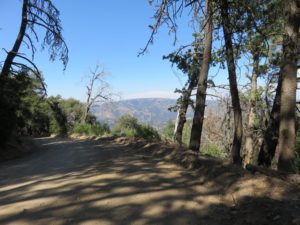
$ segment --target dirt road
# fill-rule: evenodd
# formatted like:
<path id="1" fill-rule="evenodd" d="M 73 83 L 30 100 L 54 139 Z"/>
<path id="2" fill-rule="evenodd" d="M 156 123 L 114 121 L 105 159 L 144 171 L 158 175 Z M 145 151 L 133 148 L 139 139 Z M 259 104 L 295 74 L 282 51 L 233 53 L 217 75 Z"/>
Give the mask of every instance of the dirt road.
<path id="1" fill-rule="evenodd" d="M 299 212 L 299 208 L 288 211 L 290 206 L 291 196 L 288 202 L 283 201 L 287 194 L 292 192 L 289 186 L 282 186 L 282 181 L 272 180 L 262 176 L 258 176 L 253 179 L 237 178 L 237 174 L 228 173 L 222 174 L 222 177 L 210 177 L 197 175 L 174 164 L 119 144 L 112 141 L 76 141 L 54 138 L 41 138 L 36 140 L 39 150 L 31 156 L 0 165 L 0 224 L 74 224 L 131 225 L 196 224 L 270 224 L 293 224 Z M 298 207 L 298 199 L 293 199 L 293 205 Z M 262 205 L 264 209 L 255 212 Z M 281 210 L 273 211 L 274 207 Z M 252 210 L 251 215 L 246 211 Z"/>

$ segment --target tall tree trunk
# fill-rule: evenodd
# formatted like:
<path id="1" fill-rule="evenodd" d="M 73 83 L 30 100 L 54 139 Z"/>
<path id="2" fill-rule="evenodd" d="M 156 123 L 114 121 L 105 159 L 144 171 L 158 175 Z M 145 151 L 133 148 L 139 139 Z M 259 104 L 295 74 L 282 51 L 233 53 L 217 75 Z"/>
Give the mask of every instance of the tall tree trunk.
<path id="1" fill-rule="evenodd" d="M 190 140 L 189 145 L 189 149 L 195 151 L 199 151 L 200 147 L 201 138 L 203 123 L 205 108 L 206 97 L 207 81 L 210 63 L 211 59 L 212 41 L 213 22 L 212 17 L 211 0 L 206 0 L 205 13 L 206 13 L 205 18 L 206 16 L 205 23 L 205 39 L 202 64 L 199 75 L 197 87 L 196 100 L 195 110 L 192 127 Z"/>
<path id="2" fill-rule="evenodd" d="M 234 135 L 231 152 L 231 157 L 234 164 L 241 164 L 241 159 L 240 152 L 242 141 L 243 132 L 242 123 L 242 114 L 241 110 L 239 97 L 237 84 L 236 77 L 235 63 L 234 56 L 232 40 L 231 33 L 229 16 L 228 11 L 228 0 L 221 0 L 221 10 L 222 24 L 224 35 L 226 51 L 227 64 L 229 76 L 230 91 L 231 95 L 232 103 L 234 114 Z"/>
<path id="3" fill-rule="evenodd" d="M 87 122 L 88 124 L 88 117 L 90 109 L 90 107 L 88 104 L 85 108 L 83 119 L 83 121 L 82 122 L 86 124 Z"/>
<path id="4" fill-rule="evenodd" d="M 11 51 L 9 51 L 5 60 L 1 73 L 2 78 L 7 78 L 9 75 L 10 70 L 14 59 L 18 52 L 24 37 L 27 25 L 27 18 L 28 4 L 28 0 L 23 0 L 22 13 L 22 19 L 20 29 L 18 35 L 16 39 L 13 47 Z"/>
<path id="5" fill-rule="evenodd" d="M 192 91 L 196 85 L 197 79 L 193 79 L 195 80 L 191 80 L 186 91 L 183 93 L 182 100 L 178 113 L 178 117 L 177 119 L 175 128 L 174 133 L 174 141 L 180 145 L 182 145 L 182 137 L 184 125 L 186 121 L 186 115 L 189 104 L 189 102 Z"/>
<path id="6" fill-rule="evenodd" d="M 297 57 L 299 25 L 300 21 L 299 14 L 299 9 L 297 4 L 297 0 L 286 0 L 283 7 L 284 21 L 283 54 L 282 65 L 281 69 L 282 73 L 282 77 L 281 100 L 279 134 L 278 148 L 279 154 L 278 169 L 286 171 L 293 171 L 293 163 L 295 147 L 296 131 L 296 116 L 295 112 L 296 106 L 297 73 Z"/>
<path id="7" fill-rule="evenodd" d="M 88 124 L 88 116 L 90 111 L 91 105 L 92 107 L 91 97 L 92 93 L 92 89 L 93 87 L 89 88 L 87 88 L 88 92 L 87 90 L 87 99 L 86 103 L 83 117 L 82 122 L 86 124 L 87 122 Z"/>
<path id="8" fill-rule="evenodd" d="M 266 130 L 264 134 L 263 142 L 260 148 L 260 150 L 258 158 L 258 165 L 269 167 L 271 166 L 272 160 L 274 158 L 276 149 L 278 143 L 279 131 L 279 123 L 280 105 L 280 101 L 282 82 L 282 77 L 281 72 L 279 75 L 277 89 L 276 87 L 276 92 L 272 108 Z"/>
<path id="9" fill-rule="evenodd" d="M 254 147 L 253 145 L 254 141 L 254 134 L 256 115 L 256 108 L 257 88 L 257 81 L 259 65 L 259 54 L 255 53 L 253 55 L 253 70 L 251 78 L 251 88 L 250 93 L 249 108 L 248 121 L 246 137 L 245 142 L 245 152 L 244 165 L 251 164 L 253 159 L 253 155 Z"/>

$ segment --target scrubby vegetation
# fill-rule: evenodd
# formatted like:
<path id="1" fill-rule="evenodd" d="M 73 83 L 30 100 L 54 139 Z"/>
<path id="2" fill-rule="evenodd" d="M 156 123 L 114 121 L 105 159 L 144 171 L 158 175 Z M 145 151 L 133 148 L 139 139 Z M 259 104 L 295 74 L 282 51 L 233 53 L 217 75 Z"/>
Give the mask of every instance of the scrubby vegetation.
<path id="1" fill-rule="evenodd" d="M 150 126 L 151 125 L 140 124 L 137 119 L 131 116 L 127 115 L 120 117 L 116 123 L 116 124 L 112 131 L 112 134 L 120 136 L 134 137 L 143 138 L 147 140 L 160 140 L 160 136 L 157 130 Z"/>
<path id="2" fill-rule="evenodd" d="M 174 137 L 174 131 L 175 125 L 173 121 L 171 120 L 169 120 L 164 128 L 163 127 L 162 133 L 162 137 L 167 140 L 170 141 L 172 141 Z"/>
<path id="3" fill-rule="evenodd" d="M 110 132 L 110 129 L 108 125 L 106 124 L 102 124 L 98 122 L 94 123 L 96 124 L 83 124 L 85 123 L 74 124 L 76 125 L 72 128 L 71 133 L 76 134 L 91 136 L 100 136 L 111 133 Z"/>
<path id="4" fill-rule="evenodd" d="M 89 135 L 102 135 L 109 132 L 109 127 L 105 124 L 101 124 L 96 121 L 96 117 L 89 113 L 87 117 L 87 122 L 83 122 L 84 110 L 84 104 L 77 100 L 71 98 L 69 99 L 64 99 L 59 96 L 53 97 L 45 97 L 45 91 L 39 81 L 35 79 L 29 71 L 24 70 L 14 76 L 8 78 L 7 82 L 0 82 L 0 124 L 0 144 L 4 147 L 10 140 L 14 140 L 21 136 L 46 136 L 51 134 L 65 136 L 71 133 L 75 133 Z"/>
<path id="5" fill-rule="evenodd" d="M 174 134 L 175 124 L 174 122 L 170 120 L 162 131 L 162 137 L 168 141 L 174 141 Z M 182 135 L 182 141 L 183 147 L 188 147 L 188 143 L 190 138 L 191 126 L 191 120 L 190 122 L 189 120 L 185 122 Z"/>
<path id="6" fill-rule="evenodd" d="M 149 140 L 160 140 L 160 136 L 157 130 L 149 125 L 139 123 L 136 118 L 129 116 L 124 116 L 119 119 L 111 133 L 110 128 L 107 124 L 98 122 L 95 116 L 90 113 L 86 116 L 85 105 L 76 99 L 64 99 L 60 96 L 54 96 L 46 97 L 43 87 L 41 82 L 34 77 L 29 71 L 24 70 L 14 76 L 8 78 L 7 82 L 0 82 L 0 118 L 1 122 L 0 131 L 0 143 L 2 147 L 21 136 L 47 136 L 52 135 L 67 136 L 71 134 L 76 134 L 90 136 L 115 135 L 122 136 L 143 138 Z"/>
<path id="7" fill-rule="evenodd" d="M 216 158 L 220 158 L 223 159 L 227 157 L 227 154 L 225 149 L 219 145 L 215 143 L 210 143 L 209 140 L 204 140 L 202 143 L 203 146 L 201 146 L 202 152 L 203 154 L 211 156 Z M 162 133 L 162 137 L 164 138 L 168 141 L 174 141 L 174 133 L 175 125 L 173 121 L 168 121 L 167 126 L 163 129 Z M 190 138 L 191 126 L 191 121 L 187 121 L 184 126 L 182 137 L 183 141 L 183 145 L 182 147 L 186 149 L 188 148 L 188 143 Z"/>
<path id="8" fill-rule="evenodd" d="M 174 109 L 178 111 L 178 119 L 174 139 L 179 145 L 186 146 L 196 154 L 200 152 L 221 157 L 229 156 L 232 163 L 245 167 L 253 164 L 270 168 L 273 163 L 280 171 L 293 172 L 299 167 L 299 150 L 297 136 L 297 121 L 298 114 L 297 86 L 299 66 L 299 4 L 297 0 L 283 1 L 207 1 L 181 1 L 181 5 L 174 1 L 159 1 L 155 4 L 150 3 L 154 8 L 153 24 L 148 26 L 153 30 L 146 44 L 138 54 L 143 55 L 154 41 L 155 36 L 163 25 L 170 29 L 170 33 L 174 33 L 176 44 L 177 38 L 178 19 L 183 16 L 194 25 L 190 41 L 163 58 L 168 59 L 177 70 L 187 75 L 183 87 L 175 91 L 181 94 Z M 74 99 L 63 99 L 59 96 L 46 97 L 46 86 L 41 71 L 35 63 L 34 57 L 40 41 L 42 50 L 47 49 L 51 62 L 58 58 L 66 69 L 69 59 L 69 50 L 64 38 L 59 9 L 49 0 L 38 1 L 23 0 L 20 21 L 20 27 L 12 45 L 8 48 L 2 46 L 6 54 L 2 59 L 0 77 L 0 145 L 4 146 L 10 141 L 24 135 L 37 136 L 54 134 L 64 136 L 73 133 L 89 135 L 101 135 L 109 132 L 107 125 L 98 123 L 91 113 L 92 105 L 111 100 L 113 95 L 109 90 L 110 85 L 105 79 L 106 71 L 98 66 L 88 76 L 86 86 L 86 100 L 84 104 Z M 156 140 L 161 139 L 158 131 L 151 126 L 139 123 L 135 118 L 123 116 L 113 129 L 112 134 Z M 222 116 L 208 112 L 206 103 L 208 94 L 219 100 L 226 96 L 226 105 Z M 172 141 L 174 124 L 169 123 L 162 136 Z M 222 69 L 222 80 L 212 75 L 211 67 Z M 192 121 L 187 121 L 187 109 L 190 105 L 194 111 Z M 210 93 L 207 88 L 212 88 L 216 95 Z M 225 83 L 224 75 L 228 76 Z"/>
<path id="9" fill-rule="evenodd" d="M 210 145 L 205 148 L 203 148 L 203 153 L 210 156 L 214 156 L 212 157 L 223 159 L 227 157 L 226 153 L 222 150 L 221 146 L 216 145 L 212 144 L 213 145 Z"/>

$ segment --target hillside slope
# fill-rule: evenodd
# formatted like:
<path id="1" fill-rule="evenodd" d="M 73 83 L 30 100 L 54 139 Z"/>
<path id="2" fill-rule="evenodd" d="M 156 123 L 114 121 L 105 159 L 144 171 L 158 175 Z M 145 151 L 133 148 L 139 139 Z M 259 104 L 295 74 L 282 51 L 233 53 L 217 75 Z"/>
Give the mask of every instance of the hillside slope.
<path id="1" fill-rule="evenodd" d="M 160 128 L 164 127 L 168 120 L 176 120 L 176 112 L 169 112 L 168 108 L 175 105 L 176 101 L 175 99 L 157 98 L 142 98 L 140 99 L 136 99 L 124 100 L 116 102 L 106 103 L 101 105 L 97 105 L 93 107 L 93 112 L 96 116 L 99 121 L 104 121 L 113 126 L 116 120 L 123 115 L 131 115 L 137 118 L 140 122 L 149 124 L 155 127 Z M 208 108 L 215 108 L 217 104 L 213 101 L 207 101 Z M 187 116 L 188 119 L 192 118 L 193 114 L 193 110 L 189 108 Z"/>

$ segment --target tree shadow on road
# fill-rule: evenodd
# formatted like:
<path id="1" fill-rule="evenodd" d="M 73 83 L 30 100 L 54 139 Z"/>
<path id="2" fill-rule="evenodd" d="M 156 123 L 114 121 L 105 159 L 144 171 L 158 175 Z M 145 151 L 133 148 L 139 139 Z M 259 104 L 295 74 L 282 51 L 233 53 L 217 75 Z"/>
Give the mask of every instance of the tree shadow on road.
<path id="1" fill-rule="evenodd" d="M 99 224 L 104 225 L 159 224 L 257 224 L 294 224 L 300 213 L 299 187 L 291 185 L 285 185 L 283 181 L 260 175 L 245 174 L 228 165 L 228 169 L 223 165 L 205 165 L 206 170 L 200 171 L 189 171 L 138 149 L 131 149 L 130 146 L 119 145 L 109 140 L 86 140 L 78 141 L 50 138 L 36 140 L 41 147 L 41 153 L 36 155 L 29 159 L 17 161 L 0 167 L 0 224 Z"/>

